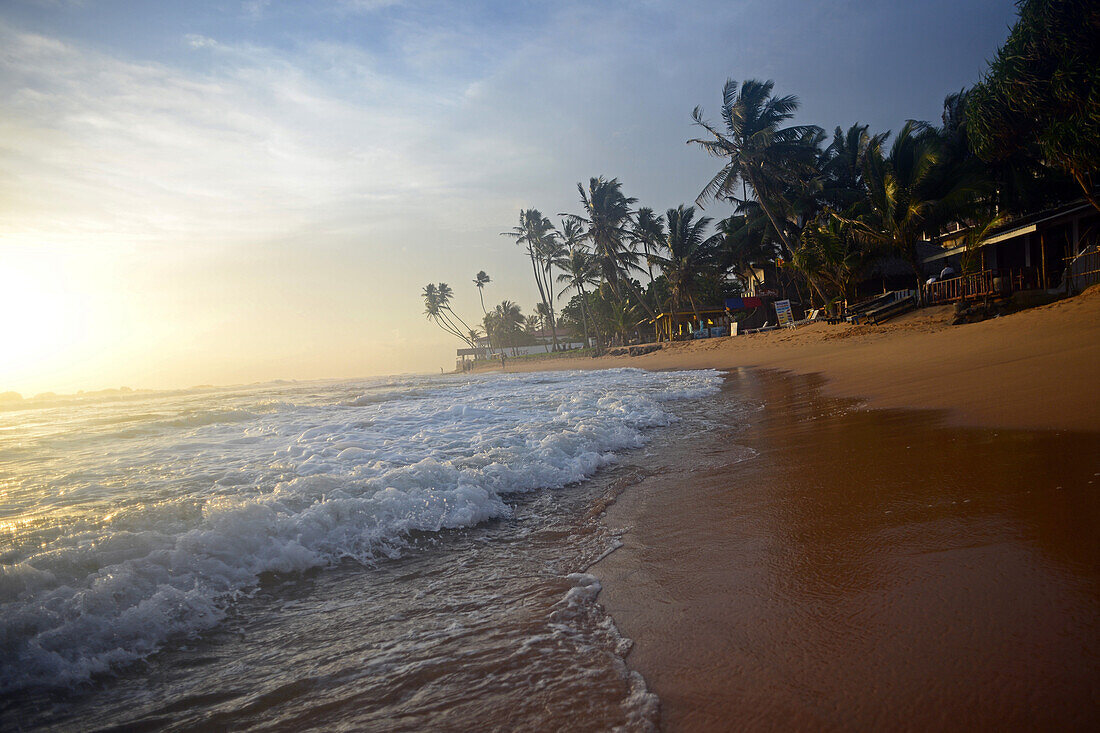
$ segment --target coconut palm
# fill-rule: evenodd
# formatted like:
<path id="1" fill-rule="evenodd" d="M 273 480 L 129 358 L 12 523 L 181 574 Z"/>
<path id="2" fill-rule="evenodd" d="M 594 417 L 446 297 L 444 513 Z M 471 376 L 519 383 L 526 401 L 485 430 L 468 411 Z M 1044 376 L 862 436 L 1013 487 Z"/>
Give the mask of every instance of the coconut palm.
<path id="1" fill-rule="evenodd" d="M 453 289 L 446 283 L 441 282 L 437 284 L 437 299 L 439 308 L 441 315 L 451 321 L 454 326 L 461 333 L 467 333 L 471 330 L 469 325 L 454 311 L 450 304 L 451 299 L 453 296 Z M 476 344 L 471 343 L 471 348 L 476 348 Z M 457 325 L 462 325 L 460 330 Z"/>
<path id="2" fill-rule="evenodd" d="M 492 281 L 485 271 L 482 270 L 477 273 L 473 282 L 478 290 L 481 306 L 483 310 L 483 317 L 488 315 L 484 302 L 484 286 Z M 492 339 L 487 330 L 485 333 L 488 344 L 490 354 L 493 354 L 493 348 Z"/>
<path id="3" fill-rule="evenodd" d="M 484 303 L 483 290 L 485 285 L 489 284 L 492 281 L 485 271 L 482 270 L 477 273 L 473 282 L 478 290 L 483 313 L 487 313 Z"/>
<path id="4" fill-rule="evenodd" d="M 805 228 L 791 257 L 791 266 L 803 274 L 826 299 L 826 305 L 842 299 L 855 300 L 855 286 L 868 270 L 881 256 L 881 245 L 873 241 L 862 241 L 853 235 L 852 225 L 834 215 L 824 215 L 822 219 Z"/>
<path id="5" fill-rule="evenodd" d="M 529 335 L 533 335 L 538 331 L 539 331 L 542 325 L 542 319 L 537 315 L 533 314 L 526 317 L 523 324 L 523 330 Z"/>
<path id="6" fill-rule="evenodd" d="M 597 332 L 597 342 L 600 338 L 598 327 L 590 315 L 586 286 L 596 286 L 599 282 L 599 270 L 591 255 L 582 248 L 578 241 L 574 240 L 575 245 L 555 262 L 555 266 L 562 271 L 557 278 L 558 282 L 566 284 L 558 295 L 559 299 L 570 290 L 574 290 L 580 297 L 582 324 L 586 345 L 589 344 L 588 324 L 590 320 Z M 569 231 L 569 223 L 565 223 L 564 228 Z"/>
<path id="7" fill-rule="evenodd" d="M 695 218 L 695 207 L 681 205 L 674 209 L 668 209 L 665 215 L 667 234 L 661 245 L 661 253 L 654 254 L 653 259 L 661 268 L 668 281 L 671 297 L 671 311 L 681 310 L 684 299 L 689 303 L 697 320 L 699 316 L 698 305 L 695 298 L 695 283 L 706 269 L 716 264 L 719 238 L 707 238 L 704 233 L 712 220 L 708 217 Z"/>
<path id="8" fill-rule="evenodd" d="M 637 199 L 623 195 L 620 182 L 615 178 L 608 180 L 601 177 L 590 178 L 587 191 L 581 183 L 577 184 L 584 214 L 579 216 L 567 214 L 561 215 L 578 223 L 583 229 L 585 238 L 591 242 L 592 251 L 605 282 L 619 300 L 623 300 L 623 289 L 630 290 L 652 319 L 656 315 L 641 296 L 630 278 L 630 273 L 640 269 L 637 264 L 638 255 L 630 248 L 631 206 Z"/>
<path id="9" fill-rule="evenodd" d="M 825 176 L 824 195 L 830 204 L 840 210 L 846 209 L 861 199 L 865 190 L 863 176 L 869 152 L 881 146 L 890 133 L 869 134 L 867 125 L 854 124 L 845 131 L 838 126 L 835 130 L 832 142 L 823 152 L 820 166 Z"/>
<path id="10" fill-rule="evenodd" d="M 974 198 L 977 191 L 973 181 L 963 178 L 945 180 L 936 170 L 941 158 L 941 140 L 926 123 L 909 120 L 894 140 L 888 155 L 882 155 L 881 145 L 868 152 L 865 174 L 867 196 L 856 217 L 839 217 L 853 227 L 853 234 L 867 243 L 881 245 L 894 250 L 913 269 L 919 293 L 924 274 L 917 243 L 938 233 L 940 228 L 950 220 L 962 220 L 973 211 Z"/>
<path id="11" fill-rule="evenodd" d="M 484 322 L 487 333 L 492 333 L 503 351 L 504 344 L 511 346 L 515 356 L 516 337 L 524 321 L 520 306 L 512 301 L 504 300 L 486 315 Z"/>
<path id="12" fill-rule="evenodd" d="M 716 233 L 719 263 L 726 270 L 730 271 L 744 283 L 753 283 L 755 287 L 762 287 L 765 283 L 757 277 L 757 271 L 766 263 L 774 263 L 780 253 L 769 223 L 760 211 L 756 216 L 746 213 L 732 215 L 718 222 Z"/>
<path id="13" fill-rule="evenodd" d="M 738 183 L 742 184 L 742 200 L 746 200 L 745 183 L 750 188 L 785 249 L 790 253 L 793 242 L 781 217 L 780 202 L 784 189 L 801 178 L 805 180 L 816 175 L 816 150 L 810 143 L 821 135 L 820 127 L 806 125 L 780 126 L 792 118 L 798 106 L 798 98 L 792 95 L 777 97 L 772 95 L 774 82 L 748 79 L 739 84 L 731 79 L 724 85 L 721 115 L 725 128 L 724 132 L 704 120 L 702 108 L 695 107 L 692 120 L 711 135 L 713 139 L 691 139 L 687 143 L 700 145 L 708 154 L 726 161 L 721 169 L 703 189 L 696 201 L 699 206 L 713 198 L 736 198 Z"/>
<path id="14" fill-rule="evenodd" d="M 553 269 L 557 260 L 564 255 L 566 249 L 559 233 L 556 229 L 552 229 L 541 238 L 539 244 L 539 254 L 543 268 L 543 279 L 546 290 L 546 300 L 538 305 L 537 309 L 546 322 L 546 327 L 550 329 L 554 351 L 559 349 L 556 334 L 557 329 L 553 290 Z"/>
<path id="15" fill-rule="evenodd" d="M 652 256 L 665 236 L 665 227 L 663 217 L 659 215 L 655 216 L 653 210 L 648 207 L 639 207 L 635 213 L 633 227 L 631 233 L 632 238 L 635 244 L 641 247 L 646 260 L 651 286 L 654 280 Z"/>
<path id="16" fill-rule="evenodd" d="M 467 336 L 468 328 L 464 331 L 458 327 L 449 315 L 450 288 L 444 282 L 438 285 L 430 283 L 423 287 L 422 295 L 425 305 L 425 314 L 428 319 L 434 322 L 444 330 L 465 342 L 472 348 L 476 348 L 476 344 Z"/>
<path id="17" fill-rule="evenodd" d="M 513 237 L 518 245 L 524 247 L 531 261 L 534 276 L 541 300 L 549 308 L 548 300 L 552 296 L 550 283 L 546 281 L 546 267 L 544 261 L 544 254 L 550 246 L 550 241 L 555 237 L 555 231 L 551 222 L 538 209 L 527 209 L 520 212 L 519 224 L 509 232 L 505 232 L 501 235 Z M 554 351 L 558 348 L 555 334 L 552 339 Z"/>

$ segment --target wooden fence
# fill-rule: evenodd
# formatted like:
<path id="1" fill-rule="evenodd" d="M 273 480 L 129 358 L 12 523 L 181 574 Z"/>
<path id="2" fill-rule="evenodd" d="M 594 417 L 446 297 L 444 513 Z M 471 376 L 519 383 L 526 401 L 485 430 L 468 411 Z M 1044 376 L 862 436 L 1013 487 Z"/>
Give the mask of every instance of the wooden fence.
<path id="1" fill-rule="evenodd" d="M 1074 292 L 1079 292 L 1092 285 L 1100 283 L 1100 249 L 1094 248 L 1075 257 L 1067 258 L 1067 276 L 1070 280 L 1071 287 Z"/>

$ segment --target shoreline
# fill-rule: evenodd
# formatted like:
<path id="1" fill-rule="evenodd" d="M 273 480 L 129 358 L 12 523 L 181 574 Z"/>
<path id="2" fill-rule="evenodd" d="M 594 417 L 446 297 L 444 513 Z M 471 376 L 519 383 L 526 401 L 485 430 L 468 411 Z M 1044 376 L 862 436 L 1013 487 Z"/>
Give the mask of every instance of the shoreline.
<path id="1" fill-rule="evenodd" d="M 711 368 L 725 371 L 742 367 L 823 375 L 827 395 L 860 400 L 869 407 L 942 410 L 951 425 L 1039 430 L 1100 431 L 1100 285 L 1074 297 L 978 323 L 951 326 L 952 306 L 918 309 L 880 326 L 814 323 L 789 330 L 668 344 L 658 351 L 637 357 L 560 358 L 507 364 L 506 372 L 519 372 L 630 367 L 654 370 Z M 481 367 L 478 372 L 500 371 L 500 367 Z"/>
<path id="2" fill-rule="evenodd" d="M 743 368 L 730 371 L 716 407 L 722 417 L 705 431 L 662 453 L 660 470 L 626 489 L 607 510 L 604 519 L 624 544 L 591 567 L 604 586 L 599 599 L 633 647 L 626 660 L 661 701 L 662 730 L 1034 729 L 1088 729 L 1098 722 L 1093 693 L 1100 671 L 1100 647 L 1094 631 L 1100 619 L 1100 545 L 1094 531 L 1100 520 L 1100 433 L 964 428 L 948 424 L 942 412 L 896 409 L 860 409 L 858 401 L 824 395 L 822 377 Z"/>
<path id="3" fill-rule="evenodd" d="M 604 586 L 599 600 L 633 646 L 626 662 L 661 700 L 661 729 L 686 730 L 1090 728 L 1099 722 L 1093 692 L 1100 675 L 1100 543 L 1095 536 L 1100 511 L 1100 287 L 1072 298 L 980 323 L 951 326 L 952 307 L 920 309 L 881 326 L 810 324 L 799 329 L 667 345 L 654 354 L 509 364 L 508 372 L 629 367 L 658 370 L 712 368 L 725 373 L 719 423 L 682 450 L 668 449 L 664 470 L 622 491 L 604 517 L 624 545 L 592 566 Z M 746 416 L 745 399 L 764 405 L 760 413 Z"/>

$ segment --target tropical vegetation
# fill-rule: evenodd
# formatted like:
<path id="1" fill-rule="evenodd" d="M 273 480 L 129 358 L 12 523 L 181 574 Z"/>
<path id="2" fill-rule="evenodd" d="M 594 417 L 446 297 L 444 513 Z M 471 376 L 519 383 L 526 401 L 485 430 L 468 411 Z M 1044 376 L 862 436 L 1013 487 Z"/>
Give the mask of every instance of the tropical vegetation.
<path id="1" fill-rule="evenodd" d="M 1100 164 L 1100 7 L 1085 0 L 1020 0 L 1018 21 L 979 84 L 947 95 L 939 124 L 908 119 L 897 131 L 874 131 L 859 122 L 827 134 L 821 126 L 798 123 L 799 98 L 776 92 L 774 82 L 749 79 L 724 83 L 716 122 L 697 106 L 690 115 L 699 134 L 686 141 L 717 160 L 717 170 L 695 195 L 694 205 L 679 203 L 660 213 L 627 194 L 619 178 L 598 175 L 576 184 L 576 211 L 561 213 L 558 227 L 536 207 L 520 210 L 517 225 L 505 233 L 527 254 L 539 299 L 531 315 L 509 300 L 487 310 L 483 293 L 489 277 L 480 271 L 474 279 L 482 303 L 484 340 L 451 309 L 451 292 L 444 282 L 424 289 L 427 316 L 467 345 L 483 344 L 491 352 L 542 340 L 555 351 L 564 332 L 597 348 L 654 338 L 653 320 L 663 312 L 699 322 L 705 309 L 720 306 L 725 298 L 769 286 L 806 307 L 837 309 L 859 297 L 862 284 L 901 265 L 918 294 L 926 275 L 922 248 L 945 233 L 962 231 L 964 271 L 977 268 L 979 246 L 1011 216 L 1084 196 L 1100 210 L 1096 187 Z M 718 218 L 702 215 L 705 206 L 725 208 Z"/>

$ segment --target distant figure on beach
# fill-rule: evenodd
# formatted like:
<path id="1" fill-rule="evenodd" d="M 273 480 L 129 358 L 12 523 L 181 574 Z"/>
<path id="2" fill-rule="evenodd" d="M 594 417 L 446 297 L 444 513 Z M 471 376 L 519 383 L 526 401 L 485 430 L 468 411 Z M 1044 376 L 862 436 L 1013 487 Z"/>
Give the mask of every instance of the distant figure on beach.
<path id="1" fill-rule="evenodd" d="M 502 370 L 506 368 L 506 357 L 503 351 L 502 351 L 500 355 Z"/>

